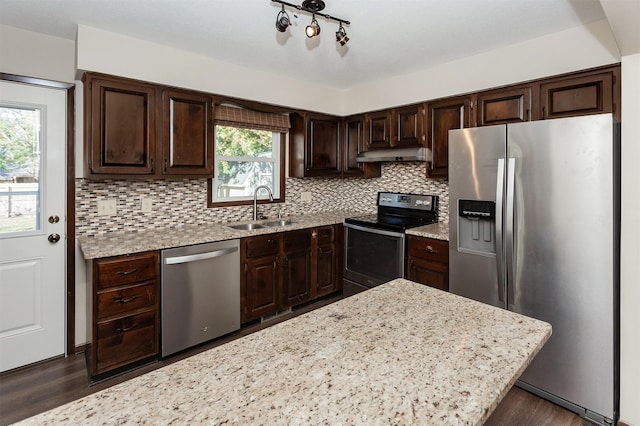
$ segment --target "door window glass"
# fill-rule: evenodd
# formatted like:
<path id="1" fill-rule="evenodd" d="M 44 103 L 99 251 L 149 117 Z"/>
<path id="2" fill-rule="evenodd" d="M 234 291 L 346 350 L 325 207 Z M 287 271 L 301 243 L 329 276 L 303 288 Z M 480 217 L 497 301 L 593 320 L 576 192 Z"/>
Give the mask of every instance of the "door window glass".
<path id="1" fill-rule="evenodd" d="M 41 110 L 37 108 L 0 105 L 0 237 L 4 237 L 39 231 L 41 227 L 40 217 L 41 205 L 40 177 L 41 173 Z"/>

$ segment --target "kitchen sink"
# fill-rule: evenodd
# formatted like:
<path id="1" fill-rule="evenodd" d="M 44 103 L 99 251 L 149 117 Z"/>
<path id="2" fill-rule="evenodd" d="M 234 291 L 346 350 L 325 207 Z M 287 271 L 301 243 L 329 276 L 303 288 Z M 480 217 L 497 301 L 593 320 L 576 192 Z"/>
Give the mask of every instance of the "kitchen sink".
<path id="1" fill-rule="evenodd" d="M 281 219 L 283 220 L 272 221 L 262 224 L 263 226 L 268 227 L 273 227 L 286 226 L 294 223 L 293 221 L 286 219 Z"/>
<path id="2" fill-rule="evenodd" d="M 295 223 L 289 219 L 282 219 L 278 220 L 261 223 L 253 223 L 255 222 L 233 225 L 227 225 L 231 228 L 238 230 L 252 230 L 264 228 L 276 227 L 280 227 L 290 225 Z"/>
<path id="3" fill-rule="evenodd" d="M 241 230 L 253 230 L 262 228 L 266 227 L 262 224 L 254 223 L 244 223 L 246 224 L 230 225 L 229 227 L 234 229 Z"/>

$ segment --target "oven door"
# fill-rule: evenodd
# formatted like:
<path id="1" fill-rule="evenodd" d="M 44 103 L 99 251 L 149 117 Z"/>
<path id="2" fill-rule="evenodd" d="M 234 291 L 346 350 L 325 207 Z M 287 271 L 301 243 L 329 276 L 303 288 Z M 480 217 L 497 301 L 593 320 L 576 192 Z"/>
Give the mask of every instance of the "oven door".
<path id="1" fill-rule="evenodd" d="M 361 291 L 381 284 L 396 278 L 404 276 L 405 252 L 405 238 L 404 233 L 383 230 L 345 223 L 345 267 L 344 275 L 345 281 L 345 291 L 348 291 L 349 284 L 361 287 Z"/>

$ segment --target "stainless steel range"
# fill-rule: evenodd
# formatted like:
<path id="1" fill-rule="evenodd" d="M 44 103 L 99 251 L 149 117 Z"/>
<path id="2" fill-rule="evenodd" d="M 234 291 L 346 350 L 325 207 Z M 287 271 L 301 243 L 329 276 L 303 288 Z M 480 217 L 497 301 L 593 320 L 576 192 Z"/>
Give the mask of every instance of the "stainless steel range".
<path id="1" fill-rule="evenodd" d="M 386 192 L 379 192 L 377 199 L 377 214 L 349 218 L 345 218 L 345 266 L 343 286 L 345 297 L 368 289 L 398 277 L 404 277 L 405 267 L 405 230 L 411 228 L 437 222 L 438 206 L 438 196 L 432 195 L 409 194 Z"/>

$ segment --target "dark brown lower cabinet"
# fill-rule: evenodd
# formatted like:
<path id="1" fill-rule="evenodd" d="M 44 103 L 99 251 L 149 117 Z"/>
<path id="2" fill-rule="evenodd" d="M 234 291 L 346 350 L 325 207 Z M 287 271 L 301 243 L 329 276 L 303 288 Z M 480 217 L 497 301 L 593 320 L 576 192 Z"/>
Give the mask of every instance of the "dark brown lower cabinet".
<path id="1" fill-rule="evenodd" d="M 443 290 L 448 291 L 448 274 L 448 242 L 440 240 L 432 239 L 408 235 L 407 279 Z"/>
<path id="2" fill-rule="evenodd" d="M 342 225 L 326 226 L 244 238 L 241 243 L 241 322 L 245 323 L 309 301 L 322 296 L 333 293 L 341 289 Z"/>
<path id="3" fill-rule="evenodd" d="M 158 355 L 159 347 L 159 271 L 158 252 L 154 251 L 132 255 L 102 258 L 91 261 L 87 269 L 93 288 L 93 313 L 90 325 L 92 332 L 92 342 L 89 360 L 90 373 L 92 377 L 103 374 L 135 362 Z"/>

